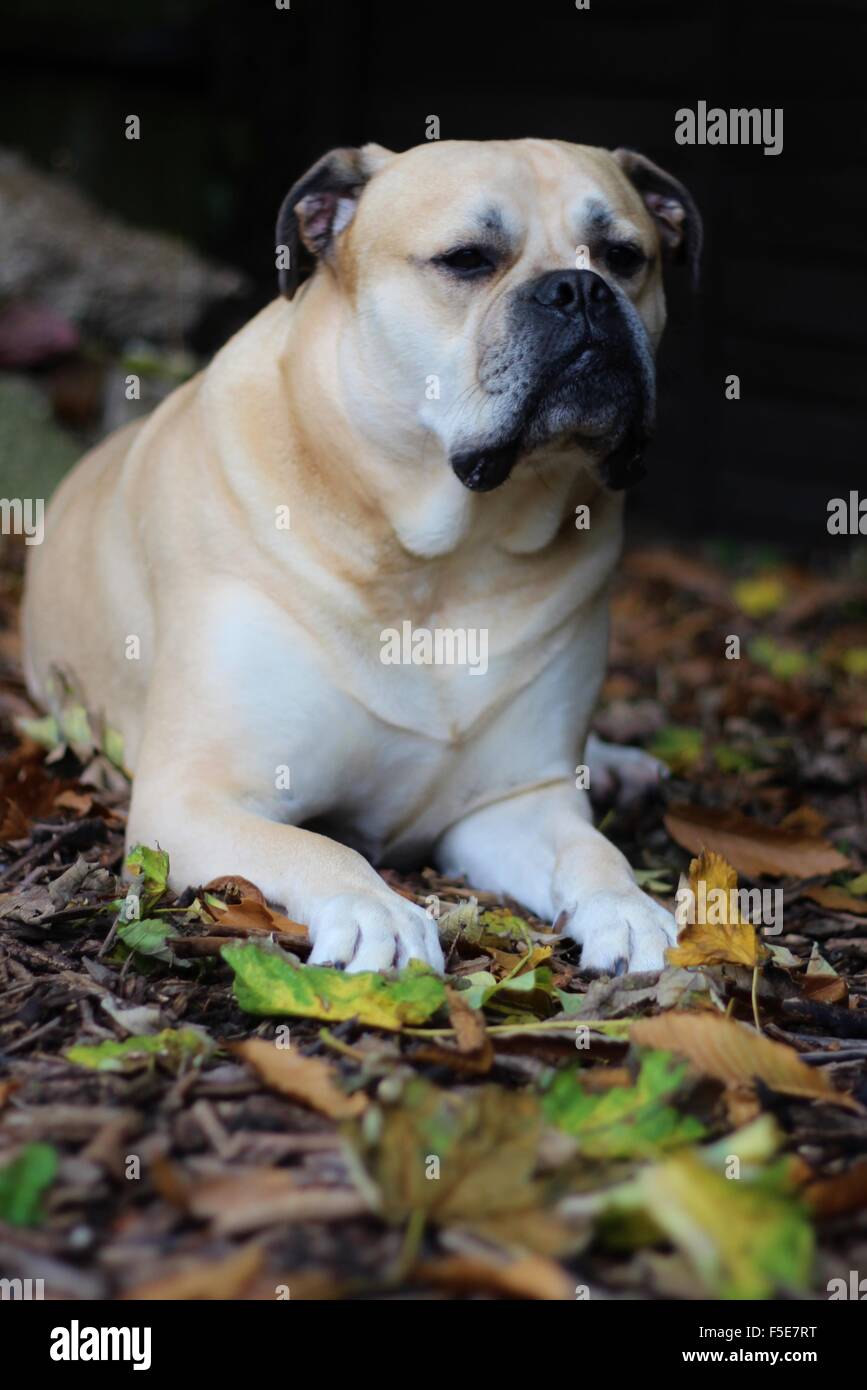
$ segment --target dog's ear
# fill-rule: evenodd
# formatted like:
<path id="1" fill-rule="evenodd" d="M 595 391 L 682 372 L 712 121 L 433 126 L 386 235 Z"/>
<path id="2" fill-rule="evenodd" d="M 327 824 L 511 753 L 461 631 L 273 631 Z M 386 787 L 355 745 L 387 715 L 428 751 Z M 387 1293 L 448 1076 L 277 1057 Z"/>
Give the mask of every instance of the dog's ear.
<path id="1" fill-rule="evenodd" d="M 613 154 L 624 173 L 639 193 L 656 224 L 664 250 L 674 262 L 688 264 L 693 284 L 697 284 L 703 236 L 702 220 L 691 194 L 679 181 L 641 154 L 625 148 L 618 148 Z"/>
<path id="2" fill-rule="evenodd" d="M 280 293 L 292 300 L 299 283 L 302 244 L 314 258 L 327 257 L 337 237 L 353 219 L 363 190 L 372 175 L 392 157 L 391 152 L 373 143 L 360 148 L 337 148 L 324 156 L 289 190 L 278 215 L 276 232 Z"/>

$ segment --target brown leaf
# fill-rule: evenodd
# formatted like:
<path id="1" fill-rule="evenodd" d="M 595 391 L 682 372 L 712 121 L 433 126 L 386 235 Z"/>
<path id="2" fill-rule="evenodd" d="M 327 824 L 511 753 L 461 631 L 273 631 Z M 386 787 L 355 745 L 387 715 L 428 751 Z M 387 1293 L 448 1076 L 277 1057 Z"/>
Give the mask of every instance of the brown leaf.
<path id="1" fill-rule="evenodd" d="M 361 1091 L 349 1096 L 339 1085 L 339 1070 L 327 1060 L 305 1056 L 293 1047 L 283 1048 L 263 1039 L 251 1039 L 234 1045 L 231 1050 L 252 1066 L 262 1081 L 271 1089 L 288 1096 L 335 1120 L 341 1120 L 356 1117 L 364 1111 L 368 1103 L 367 1098 Z"/>
<path id="2" fill-rule="evenodd" d="M 123 1300 L 226 1300 L 237 1298 L 242 1291 L 259 1272 L 264 1260 L 264 1250 L 259 1246 L 251 1243 L 221 1260 L 198 1261 L 185 1268 L 180 1268 L 122 1294 Z"/>
<path id="3" fill-rule="evenodd" d="M 831 1217 L 867 1207 L 867 1162 L 862 1162 L 837 1175 L 810 1183 L 804 1190 L 804 1195 L 812 1210 L 821 1217 Z"/>
<path id="4" fill-rule="evenodd" d="M 413 1053 L 413 1059 L 432 1065 L 445 1065 L 465 1074 L 484 1075 L 490 1071 L 495 1056 L 492 1042 L 487 1033 L 483 1014 L 469 1006 L 464 993 L 447 986 L 446 994 L 450 1023 L 455 1030 L 455 1045 L 439 1042 L 421 1045 Z"/>
<path id="5" fill-rule="evenodd" d="M 412 1281 L 458 1293 L 491 1292 L 519 1299 L 552 1300 L 572 1300 L 575 1296 L 575 1280 L 556 1262 L 540 1255 L 525 1255 L 509 1260 L 501 1252 L 488 1258 L 478 1255 L 454 1255 L 417 1265 Z"/>
<path id="6" fill-rule="evenodd" d="M 266 904 L 248 896 L 237 903 L 228 904 L 224 909 L 211 906 L 217 930 L 228 927 L 243 930 L 251 934 L 275 933 L 286 941 L 290 941 L 297 947 L 309 947 L 310 943 L 307 927 L 290 919 Z"/>
<path id="7" fill-rule="evenodd" d="M 801 830 L 767 826 L 744 815 L 735 809 L 716 809 L 684 805 L 671 806 L 664 822 L 667 830 L 675 841 L 698 855 L 705 849 L 713 850 L 750 879 L 765 875 L 802 878 L 833 872 L 848 866 L 850 861 L 826 840 Z"/>
<path id="8" fill-rule="evenodd" d="M 806 898 L 831 911 L 841 911 L 857 915 L 867 915 L 867 897 L 858 897 L 835 885 L 819 886 L 804 889 L 799 896 Z"/>
<path id="9" fill-rule="evenodd" d="M 231 903 L 237 903 L 245 899 L 249 899 L 265 905 L 266 900 L 260 889 L 250 881 L 238 875 L 223 875 L 213 879 L 203 887 L 203 892 L 212 894 L 222 898 Z"/>
<path id="10" fill-rule="evenodd" d="M 207 1180 L 188 1195 L 189 1210 L 200 1219 L 210 1221 L 213 1233 L 220 1235 L 245 1234 L 270 1228 L 281 1222 L 337 1222 L 368 1214 L 369 1206 L 355 1188 L 301 1186 L 289 1170 L 274 1168 L 254 1168 Z"/>
<path id="11" fill-rule="evenodd" d="M 833 1103 L 857 1110 L 861 1108 L 851 1097 L 836 1090 L 825 1072 L 808 1066 L 791 1047 L 765 1038 L 740 1022 L 703 1012 L 669 1012 L 635 1022 L 630 1031 L 631 1039 L 640 1044 L 673 1051 L 683 1056 L 699 1071 L 729 1085 L 741 1085 L 760 1079 L 773 1090 L 784 1094 Z"/>

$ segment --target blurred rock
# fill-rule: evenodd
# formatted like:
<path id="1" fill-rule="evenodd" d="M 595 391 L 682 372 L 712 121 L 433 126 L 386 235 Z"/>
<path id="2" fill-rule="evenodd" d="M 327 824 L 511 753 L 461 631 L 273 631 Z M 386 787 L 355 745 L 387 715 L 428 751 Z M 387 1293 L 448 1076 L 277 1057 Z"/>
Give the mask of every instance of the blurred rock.
<path id="1" fill-rule="evenodd" d="M 100 210 L 63 178 L 43 173 L 14 152 L 0 150 L 0 299 L 32 299 L 115 345 L 139 336 L 160 344 L 182 342 L 212 306 L 243 294 L 246 278 L 239 272 L 207 262 L 179 239 L 130 227 Z"/>

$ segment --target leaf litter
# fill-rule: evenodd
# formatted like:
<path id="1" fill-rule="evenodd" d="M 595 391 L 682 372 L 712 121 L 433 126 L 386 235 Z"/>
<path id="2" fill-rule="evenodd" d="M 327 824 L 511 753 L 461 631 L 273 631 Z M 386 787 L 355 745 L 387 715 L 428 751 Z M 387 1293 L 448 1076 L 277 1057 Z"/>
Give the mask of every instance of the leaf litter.
<path id="1" fill-rule="evenodd" d="M 0 674 L 0 1207 L 3 1277 L 27 1266 L 35 1237 L 50 1257 L 54 1297 L 273 1298 L 285 1286 L 294 1298 L 402 1297 L 573 1299 L 577 1285 L 607 1294 L 727 1298 L 822 1294 L 828 1270 L 850 1268 L 867 1210 L 863 1152 L 867 1139 L 867 850 L 865 773 L 867 597 L 855 581 L 659 548 L 629 555 L 614 601 L 613 657 L 598 718 L 599 733 L 655 751 L 671 775 L 639 798 L 609 785 L 598 808 L 645 890 L 674 908 L 674 884 L 719 909 L 687 921 L 661 975 L 593 979 L 581 973 L 577 949 L 515 903 L 426 871 L 382 874 L 392 887 L 437 912 L 448 965 L 445 981 L 416 966 L 388 978 L 307 967 L 308 931 L 233 872 L 177 896 L 167 888 L 168 858 L 159 846 L 138 846 L 121 879 L 127 790 L 115 736 L 73 702 L 54 727 L 42 720 L 15 731 L 27 700 L 12 656 L 16 579 L 0 592 L 0 621 L 10 629 Z M 782 893 L 782 931 L 770 935 L 739 908 L 739 887 Z M 724 659 L 725 635 L 741 632 L 743 660 Z"/>

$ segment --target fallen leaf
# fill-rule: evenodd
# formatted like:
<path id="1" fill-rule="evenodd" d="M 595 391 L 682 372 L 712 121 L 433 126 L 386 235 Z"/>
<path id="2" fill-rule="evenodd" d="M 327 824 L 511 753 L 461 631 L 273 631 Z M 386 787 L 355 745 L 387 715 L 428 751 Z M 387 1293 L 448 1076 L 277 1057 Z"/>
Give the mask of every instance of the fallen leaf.
<path id="1" fill-rule="evenodd" d="M 648 746 L 647 750 L 650 754 L 666 763 L 671 772 L 677 775 L 687 774 L 702 758 L 704 750 L 704 735 L 700 729 L 672 725 L 661 729 Z"/>
<path id="2" fill-rule="evenodd" d="M 165 1029 L 158 1033 L 129 1038 L 122 1041 L 107 1040 L 93 1045 L 82 1044 L 71 1047 L 65 1053 L 67 1060 L 84 1067 L 101 1072 L 129 1072 L 159 1060 L 175 1071 L 185 1063 L 204 1056 L 213 1048 L 213 1044 L 203 1031 L 191 1028 L 177 1030 Z"/>
<path id="3" fill-rule="evenodd" d="M 625 1186 L 611 1204 L 624 1215 L 637 1210 L 688 1259 L 708 1296 L 730 1299 L 771 1298 L 779 1289 L 798 1293 L 806 1288 L 812 1264 L 813 1236 L 805 1212 L 791 1192 L 784 1168 L 771 1169 L 756 1181 L 733 1181 L 710 1170 L 694 1153 L 683 1153 L 645 1170 L 634 1183 Z"/>
<path id="4" fill-rule="evenodd" d="M 575 1280 L 558 1263 L 542 1255 L 528 1254 L 509 1259 L 500 1252 L 492 1252 L 487 1255 L 451 1255 L 435 1260 L 423 1261 L 415 1267 L 412 1276 L 414 1284 L 429 1285 L 459 1294 L 487 1291 L 518 1299 L 549 1300 L 573 1300 L 575 1296 Z"/>
<path id="5" fill-rule="evenodd" d="M 464 1093 L 448 1092 L 416 1077 L 406 1084 L 397 1103 L 377 1107 L 346 1131 L 348 1140 L 361 1161 L 381 1212 L 389 1222 L 403 1223 L 414 1213 L 422 1212 L 437 1223 L 466 1225 L 540 1205 L 532 1182 L 542 1121 L 541 1110 L 533 1095 L 486 1084 Z"/>
<path id="6" fill-rule="evenodd" d="M 265 1258 L 265 1250 L 260 1246 L 252 1243 L 222 1259 L 196 1261 L 132 1289 L 121 1296 L 124 1301 L 147 1300 L 179 1301 L 184 1300 L 229 1300 L 238 1298 L 249 1283 L 259 1273 Z"/>
<path id="7" fill-rule="evenodd" d="M 671 1050 L 683 1056 L 699 1071 L 729 1085 L 741 1085 L 759 1079 L 774 1091 L 807 1099 L 824 1101 L 860 1111 L 858 1104 L 849 1096 L 836 1090 L 825 1072 L 807 1066 L 792 1047 L 764 1038 L 742 1023 L 707 1012 L 669 1012 L 655 1017 L 636 1021 L 630 1029 L 630 1038 L 638 1044 Z"/>
<path id="8" fill-rule="evenodd" d="M 667 1150 L 700 1139 L 704 1133 L 704 1126 L 694 1117 L 682 1114 L 667 1102 L 683 1082 L 686 1066 L 675 1062 L 669 1053 L 658 1051 L 644 1055 L 634 1086 L 613 1086 L 600 1094 L 586 1089 L 579 1069 L 558 1071 L 542 1096 L 543 1113 L 548 1121 L 580 1141 L 580 1153 L 593 1158 L 611 1158 L 654 1157 Z"/>
<path id="9" fill-rule="evenodd" d="M 153 849 L 143 845 L 136 845 L 128 855 L 125 864 L 128 871 L 142 882 L 142 900 L 148 899 L 157 900 L 166 892 L 170 865 L 168 855 L 159 849 Z"/>
<path id="10" fill-rule="evenodd" d="M 680 920 L 686 919 L 686 924 L 680 932 L 676 946 L 665 951 L 668 964 L 681 967 L 705 966 L 732 963 L 753 967 L 768 955 L 767 949 L 760 943 L 755 926 L 750 922 L 740 920 L 737 896 L 737 875 L 735 869 L 717 853 L 705 850 L 690 863 L 688 883 L 678 892 Z"/>
<path id="11" fill-rule="evenodd" d="M 732 592 L 734 599 L 741 611 L 754 618 L 762 618 L 778 611 L 784 604 L 788 596 L 788 589 L 779 577 L 772 574 L 765 574 L 739 580 L 733 587 Z"/>
<path id="12" fill-rule="evenodd" d="M 38 1225 L 42 1219 L 42 1195 L 54 1180 L 58 1166 L 58 1153 L 52 1145 L 39 1142 L 34 1142 L 26 1146 L 12 1162 L 7 1162 L 0 1170 L 0 1220 L 15 1226 L 24 1227 Z"/>
<path id="13" fill-rule="evenodd" d="M 207 1220 L 216 1235 L 239 1235 L 272 1228 L 282 1222 L 338 1222 L 369 1215 L 369 1205 L 358 1191 L 350 1187 L 315 1186 L 300 1184 L 292 1171 L 276 1168 L 252 1168 L 207 1180 L 187 1192 L 187 1209 L 200 1220 Z"/>
<path id="14" fill-rule="evenodd" d="M 841 911 L 857 915 L 867 915 L 867 899 L 857 896 L 836 885 L 810 887 L 803 889 L 800 896 L 809 899 L 825 909 L 833 911 Z"/>
<path id="15" fill-rule="evenodd" d="M 811 1210 L 818 1216 L 826 1218 L 861 1210 L 867 1206 L 867 1162 L 862 1162 L 834 1176 L 809 1183 L 803 1191 L 804 1198 Z"/>
<path id="16" fill-rule="evenodd" d="M 126 947 L 137 955 L 152 958 L 166 964 L 187 968 L 190 963 L 178 958 L 170 943 L 182 939 L 179 933 L 167 922 L 158 918 L 145 918 L 134 920 L 119 927 L 117 934 L 119 939 Z"/>
<path id="17" fill-rule="evenodd" d="M 826 840 L 799 830 L 765 826 L 734 809 L 716 809 L 675 804 L 664 818 L 666 829 L 675 841 L 697 855 L 707 848 L 722 856 L 739 872 L 750 878 L 757 878 L 764 874 L 800 878 L 831 873 L 846 867 L 850 861 Z"/>
<path id="18" fill-rule="evenodd" d="M 279 1048 L 276 1043 L 262 1039 L 251 1039 L 232 1046 L 231 1050 L 251 1066 L 266 1086 L 305 1104 L 322 1114 L 337 1120 L 352 1118 L 362 1113 L 368 1104 L 367 1097 L 360 1090 L 349 1096 L 340 1086 L 338 1068 L 326 1060 L 306 1056 L 293 1047 Z"/>
<path id="19" fill-rule="evenodd" d="M 267 952 L 252 942 L 222 947 L 221 955 L 235 973 L 234 992 L 239 1006 L 247 1012 L 259 1015 L 314 1017 L 330 1023 L 353 1019 L 363 1024 L 393 1030 L 424 1023 L 446 1003 L 445 985 L 442 979 L 418 963 L 411 963 L 392 980 L 376 972 L 345 973 L 328 967 L 296 965 L 283 956 Z"/>
<path id="20" fill-rule="evenodd" d="M 265 902 L 249 896 L 237 903 L 221 904 L 210 902 L 209 907 L 215 917 L 217 929 L 229 927 L 253 933 L 269 934 L 274 933 L 284 939 L 284 944 L 291 943 L 293 947 L 309 947 L 310 943 L 308 929 L 302 924 L 294 921 L 270 907 Z"/>

